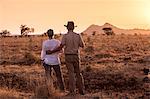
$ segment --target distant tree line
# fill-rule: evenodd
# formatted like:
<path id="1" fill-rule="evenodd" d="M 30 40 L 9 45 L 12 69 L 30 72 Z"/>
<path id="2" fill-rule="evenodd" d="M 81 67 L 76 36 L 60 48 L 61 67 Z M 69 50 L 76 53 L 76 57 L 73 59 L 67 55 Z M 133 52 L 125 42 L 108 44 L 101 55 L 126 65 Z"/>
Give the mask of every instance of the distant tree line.
<path id="1" fill-rule="evenodd" d="M 0 36 L 5 37 L 6 36 L 10 36 L 12 34 L 7 30 L 3 30 L 0 32 Z"/>
<path id="2" fill-rule="evenodd" d="M 33 33 L 34 32 L 34 28 L 30 28 L 26 25 L 21 25 L 20 28 L 21 32 L 21 36 L 27 36 L 29 33 Z M 0 36 L 4 37 L 8 36 L 12 36 L 11 35 L 10 31 L 6 30 L 3 30 L 0 32 Z"/>
<path id="3" fill-rule="evenodd" d="M 20 28 L 21 36 L 26 36 L 30 33 L 33 33 L 34 32 L 34 28 L 31 28 L 26 25 L 21 25 Z M 102 29 L 106 35 L 115 35 L 115 34 L 112 29 L 113 28 L 107 27 L 106 27 Z M 11 35 L 10 31 L 6 30 L 3 30 L 0 32 L 0 36 L 5 37 L 6 36 L 10 36 Z M 92 35 L 94 35 L 92 36 L 96 35 L 96 31 L 93 31 Z M 45 36 L 48 34 L 44 33 L 40 36 Z M 58 35 L 54 36 L 57 38 Z M 81 34 L 83 34 L 82 32 Z M 61 34 L 60 33 L 60 35 L 61 35 Z"/>

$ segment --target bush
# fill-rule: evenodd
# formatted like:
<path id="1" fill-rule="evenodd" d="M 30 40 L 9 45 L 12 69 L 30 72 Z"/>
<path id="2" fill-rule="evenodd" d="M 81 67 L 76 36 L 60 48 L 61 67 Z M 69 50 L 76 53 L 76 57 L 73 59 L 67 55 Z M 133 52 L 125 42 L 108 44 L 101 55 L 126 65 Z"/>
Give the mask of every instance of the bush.
<path id="1" fill-rule="evenodd" d="M 86 72 L 90 72 L 92 70 L 91 66 L 87 66 L 85 69 Z"/>
<path id="2" fill-rule="evenodd" d="M 88 52 L 93 53 L 94 51 L 94 47 L 92 46 L 87 46 L 87 48 L 85 48 L 85 52 Z"/>

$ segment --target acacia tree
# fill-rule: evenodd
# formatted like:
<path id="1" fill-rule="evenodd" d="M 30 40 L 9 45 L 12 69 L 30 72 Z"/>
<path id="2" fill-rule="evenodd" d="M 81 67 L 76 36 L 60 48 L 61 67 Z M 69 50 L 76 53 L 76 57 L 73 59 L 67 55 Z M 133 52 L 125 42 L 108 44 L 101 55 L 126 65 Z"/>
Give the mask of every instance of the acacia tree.
<path id="1" fill-rule="evenodd" d="M 105 34 L 108 35 L 115 35 L 115 34 L 112 29 L 113 28 L 107 27 L 109 28 L 103 28 Z"/>
<path id="2" fill-rule="evenodd" d="M 30 28 L 26 25 L 21 25 L 20 27 L 21 31 L 21 35 L 24 36 L 28 35 L 28 33 L 34 32 L 34 28 Z"/>
<path id="3" fill-rule="evenodd" d="M 7 30 L 2 30 L 0 33 L 0 35 L 4 37 L 5 36 L 10 36 L 11 33 Z"/>

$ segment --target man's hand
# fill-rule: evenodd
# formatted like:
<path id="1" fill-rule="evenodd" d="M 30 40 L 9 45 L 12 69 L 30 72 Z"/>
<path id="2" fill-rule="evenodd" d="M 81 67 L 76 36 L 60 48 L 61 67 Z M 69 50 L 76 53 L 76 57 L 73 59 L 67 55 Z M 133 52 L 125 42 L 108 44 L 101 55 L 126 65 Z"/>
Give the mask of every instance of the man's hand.
<path id="1" fill-rule="evenodd" d="M 57 52 L 61 50 L 62 50 L 63 46 L 62 43 L 60 46 L 53 50 L 47 50 L 46 53 L 47 55 L 50 54 Z"/>

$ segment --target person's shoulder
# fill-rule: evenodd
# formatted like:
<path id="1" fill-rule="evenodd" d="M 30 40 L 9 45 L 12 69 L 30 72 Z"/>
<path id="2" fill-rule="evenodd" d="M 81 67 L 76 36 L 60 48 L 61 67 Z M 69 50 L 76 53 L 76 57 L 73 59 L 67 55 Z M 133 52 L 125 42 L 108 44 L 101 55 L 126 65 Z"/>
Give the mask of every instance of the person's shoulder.
<path id="1" fill-rule="evenodd" d="M 67 36 L 68 34 L 69 33 L 65 33 L 64 35 L 63 33 L 63 36 Z"/>
<path id="2" fill-rule="evenodd" d="M 75 32 L 73 33 L 78 37 L 80 37 L 80 34 Z"/>
<path id="3" fill-rule="evenodd" d="M 44 44 L 49 41 L 48 39 L 46 40 L 44 40 L 43 43 Z"/>
<path id="4" fill-rule="evenodd" d="M 62 36 L 65 37 L 70 35 L 74 35 L 79 36 L 79 33 L 74 32 L 70 33 L 67 33 Z"/>
<path id="5" fill-rule="evenodd" d="M 57 39 L 53 39 L 53 41 L 58 42 L 59 42 L 61 41 Z"/>
<path id="6" fill-rule="evenodd" d="M 74 34 L 79 35 L 79 33 L 74 32 Z"/>
<path id="7" fill-rule="evenodd" d="M 68 33 L 66 33 L 62 35 L 62 39 L 65 39 L 66 37 L 67 35 L 68 37 Z"/>
<path id="8" fill-rule="evenodd" d="M 59 41 L 61 40 L 55 39 L 55 41 Z"/>

